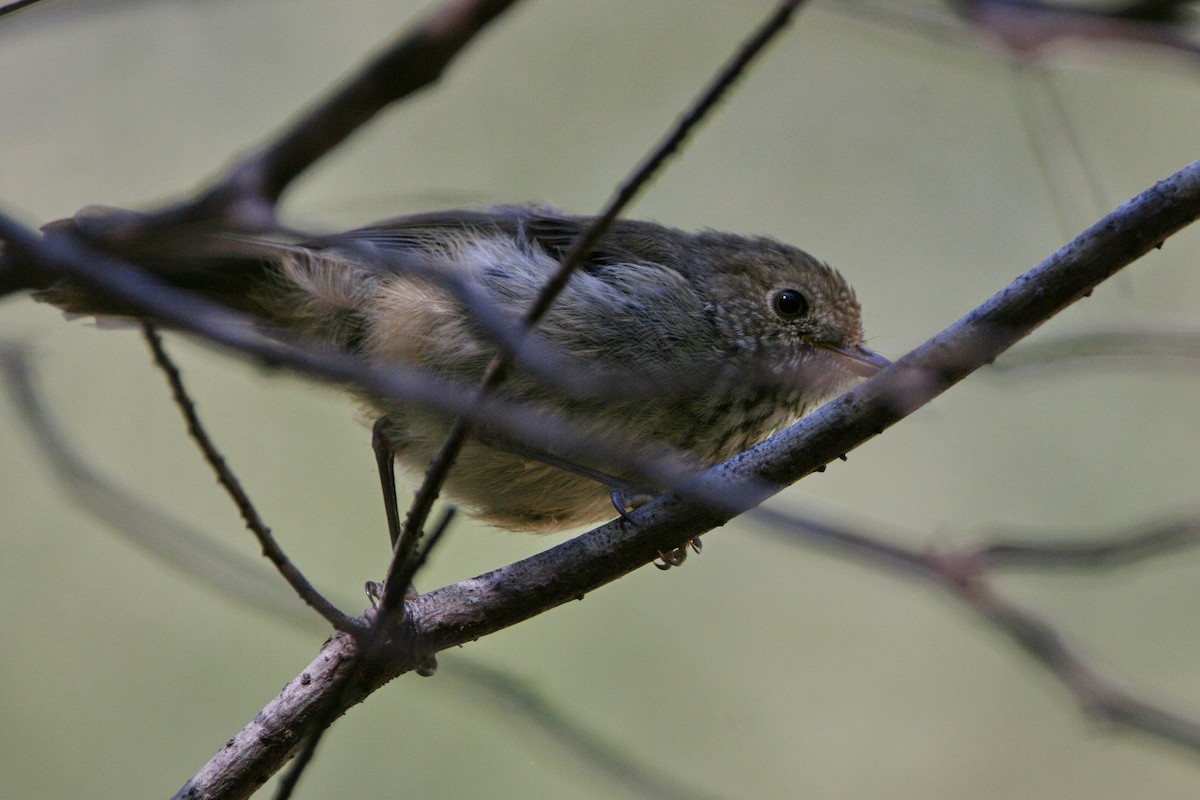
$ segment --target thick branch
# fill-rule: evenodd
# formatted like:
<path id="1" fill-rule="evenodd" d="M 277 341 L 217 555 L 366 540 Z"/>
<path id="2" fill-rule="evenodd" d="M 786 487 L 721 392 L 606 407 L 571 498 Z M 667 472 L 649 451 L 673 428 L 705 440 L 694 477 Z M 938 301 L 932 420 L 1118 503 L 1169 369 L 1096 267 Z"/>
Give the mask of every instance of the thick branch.
<path id="1" fill-rule="evenodd" d="M 421 24 L 415 26 L 262 147 L 238 162 L 210 188 L 180 203 L 149 214 L 129 212 L 111 213 L 88 221 L 87 236 L 115 251 L 168 237 L 173 230 L 186 232 L 208 225 L 227 230 L 260 231 L 277 229 L 275 207 L 287 187 L 314 163 L 338 146 L 386 107 L 436 82 L 456 56 L 489 24 L 518 0 L 450 0 Z M 0 294 L 13 289 L 16 281 L 0 274 Z"/>
<path id="2" fill-rule="evenodd" d="M 273 204 L 293 180 L 316 161 L 337 146 L 386 106 L 436 82 L 453 59 L 483 28 L 512 5 L 517 0 L 458 0 L 442 7 L 427 21 L 409 32 L 367 65 L 326 99 L 296 121 L 273 142 L 237 165 L 227 178 L 210 192 L 207 199 L 221 198 L 228 192 L 241 193 L 250 192 Z"/>

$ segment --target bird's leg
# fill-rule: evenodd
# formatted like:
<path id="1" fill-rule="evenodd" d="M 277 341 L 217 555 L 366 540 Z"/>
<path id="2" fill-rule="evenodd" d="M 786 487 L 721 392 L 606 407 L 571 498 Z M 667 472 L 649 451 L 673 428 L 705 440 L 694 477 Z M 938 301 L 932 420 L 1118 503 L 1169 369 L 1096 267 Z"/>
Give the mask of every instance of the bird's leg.
<path id="1" fill-rule="evenodd" d="M 380 478 L 390 539 L 393 551 L 397 545 L 401 532 L 401 528 L 395 479 L 395 447 L 385 430 L 385 419 L 380 417 L 374 424 L 372 434 L 372 446 L 376 459 L 377 470 Z"/>
<path id="2" fill-rule="evenodd" d="M 610 494 L 610 499 L 619 516 L 627 522 L 631 522 L 629 514 L 633 511 L 651 501 L 655 495 L 643 492 L 632 492 L 625 488 L 614 488 Z"/>
<path id="3" fill-rule="evenodd" d="M 702 542 L 699 536 L 688 539 L 676 547 L 666 552 L 660 551 L 659 555 L 662 560 L 661 564 L 657 561 L 653 563 L 659 570 L 667 570 L 674 566 L 681 566 L 686 560 L 689 548 L 698 555 L 702 549 Z"/>
<path id="4" fill-rule="evenodd" d="M 475 436 L 485 445 L 493 449 L 507 452 L 588 478 L 613 489 L 612 495 L 614 507 L 622 517 L 626 516 L 627 511 L 643 504 L 659 494 L 655 490 L 645 487 L 596 469 L 561 457 L 549 452 L 520 443 L 499 439 L 482 432 L 476 432 Z M 623 508 L 621 503 L 627 500 L 631 504 Z"/>
<path id="5" fill-rule="evenodd" d="M 659 551 L 660 561 L 653 562 L 658 569 L 663 570 L 682 565 L 686 559 L 689 546 L 697 555 L 703 547 L 699 537 L 692 537 L 675 547 L 665 552 Z M 652 500 L 654 496 L 649 494 L 631 494 L 622 489 L 614 489 L 610 495 L 611 500 L 620 517 L 630 523 L 629 513 Z"/>
<path id="6" fill-rule="evenodd" d="M 400 538 L 401 528 L 395 478 L 395 445 L 385 431 L 384 419 L 380 418 L 375 422 L 372 432 L 372 448 L 375 454 L 377 469 L 380 478 L 391 545 L 394 553 Z M 382 595 L 384 585 L 375 581 L 367 581 L 366 586 L 366 593 L 372 604 L 376 604 Z M 414 599 L 417 595 L 415 587 L 410 584 L 406 589 L 405 596 L 406 601 Z"/>

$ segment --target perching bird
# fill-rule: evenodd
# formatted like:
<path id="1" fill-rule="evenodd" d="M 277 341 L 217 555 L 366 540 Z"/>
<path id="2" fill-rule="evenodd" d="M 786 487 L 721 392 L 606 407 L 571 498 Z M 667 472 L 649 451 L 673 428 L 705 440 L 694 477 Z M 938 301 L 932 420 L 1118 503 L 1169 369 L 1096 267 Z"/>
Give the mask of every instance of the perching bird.
<path id="1" fill-rule="evenodd" d="M 648 222 L 621 220 L 594 248 L 536 328 L 537 342 L 580 370 L 607 375 L 608 390 L 594 396 L 540 380 L 535 371 L 518 364 L 499 388 L 501 394 L 568 415 L 596 431 L 619 430 L 636 441 L 679 448 L 702 464 L 715 463 L 755 444 L 862 376 L 872 375 L 888 362 L 865 347 L 859 305 L 851 288 L 838 272 L 799 249 L 765 238 L 708 231 L 690 233 Z M 368 357 L 414 365 L 473 386 L 497 351 L 494 326 L 485 322 L 487 314 L 516 324 L 592 220 L 541 207 L 505 207 L 457 210 L 401 217 L 307 244 L 245 243 L 244 254 L 165 252 L 133 259 L 170 282 L 257 316 L 266 330 L 295 330 Z M 491 434 L 485 426 L 467 441 L 446 484 L 446 492 L 489 523 L 516 530 L 552 531 L 612 517 L 611 490 L 627 480 Z M 448 417 L 395 400 L 365 397 L 400 465 L 422 472 L 448 430 Z M 76 284 L 59 283 L 40 292 L 38 297 L 74 313 L 121 312 Z M 630 390 L 623 393 L 621 375 L 628 375 Z"/>

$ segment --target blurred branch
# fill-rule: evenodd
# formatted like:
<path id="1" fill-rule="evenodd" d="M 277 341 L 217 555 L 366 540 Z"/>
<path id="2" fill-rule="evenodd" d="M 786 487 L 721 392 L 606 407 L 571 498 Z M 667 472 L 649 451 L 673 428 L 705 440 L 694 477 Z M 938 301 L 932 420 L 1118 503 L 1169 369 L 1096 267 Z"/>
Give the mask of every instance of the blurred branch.
<path id="1" fill-rule="evenodd" d="M 499 630 L 578 597 L 653 560 L 660 551 L 708 531 L 886 429 L 984 364 L 1200 214 L 1200 161 L 1117 210 L 1046 261 L 880 375 L 759 446 L 695 478 L 675 492 L 590 533 L 521 562 L 430 593 L 401 606 L 393 587 L 389 605 L 406 610 L 387 627 L 356 636 L 336 633 L 316 660 L 180 791 L 180 797 L 243 797 L 294 755 L 300 744 L 394 676 L 422 667 L 431 654 Z M 268 230 L 275 227 L 275 204 L 295 177 L 391 102 L 435 80 L 454 55 L 510 3 L 461 1 L 449 4 L 274 141 L 236 166 L 225 178 L 193 200 L 150 214 L 119 214 L 79 221 L 73 234 L 61 230 L 40 238 L 1 216 L 0 293 L 31 285 L 46 276 L 69 276 L 132 305 L 136 310 L 265 361 L 489 424 L 532 443 L 550 442 L 559 453 L 604 449 L 636 475 L 652 470 L 634 445 L 600 440 L 537 410 L 394 365 L 375 364 L 308 343 L 271 341 L 255 332 L 253 320 L 169 286 L 105 251 L 121 254 L 180 235 L 186 229 Z M 1147 726 L 1183 729 L 1186 722 L 1145 707 L 1100 680 L 1045 622 L 998 599 L 951 561 L 935 563 L 899 548 L 886 549 L 861 537 L 853 545 L 874 560 L 900 564 L 958 586 L 961 596 L 1074 686 L 1082 698 L 1115 716 L 1135 716 Z M 585 235 L 564 260 L 561 282 L 591 245 Z M 591 233 L 597 239 L 627 199 L 624 189 Z M 552 286 L 528 318 L 532 323 L 553 298 Z M 777 17 L 784 22 L 798 2 L 781 4 Z M 703 102 L 679 130 L 684 132 L 706 107 Z M 624 187 L 629 197 L 641 185 L 639 177 Z M 747 61 L 767 38 L 743 50 Z M 678 142 L 669 141 L 661 152 L 664 159 Z M 444 463 L 453 463 L 453 439 Z M 496 382 L 506 367 L 493 367 Z M 429 482 L 436 492 L 438 470 Z"/>
<path id="2" fill-rule="evenodd" d="M 1042 58 L 1053 44 L 1076 44 L 1090 54 L 1112 54 L 1136 45 L 1140 54 L 1155 55 L 1185 53 L 1193 70 L 1200 66 L 1196 19 L 1191 3 L 1174 0 L 1153 0 L 1103 4 L 1039 2 L 1032 0 L 956 0 L 934 5 L 842 0 L 831 7 L 839 13 L 917 35 L 922 38 L 959 51 L 978 52 L 987 47 L 995 60 L 1007 65 L 1017 113 L 1028 140 L 1030 154 L 1046 184 L 1066 236 L 1111 206 L 1057 86 L 1049 60 Z"/>
<path id="3" fill-rule="evenodd" d="M 683 489 L 652 502 L 629 515 L 523 561 L 429 593 L 410 602 L 398 637 L 421 639 L 418 651 L 431 653 L 464 644 L 575 599 L 655 559 L 657 552 L 725 523 L 734 514 L 695 501 L 710 489 L 761 487 L 763 479 L 781 486 L 790 484 L 883 431 L 1004 351 L 1025 335 L 1200 215 L 1200 165 L 1199 161 L 1126 203 L 1038 266 L 875 377 L 765 442 L 710 470 Z M 308 733 L 312 710 L 324 701 L 323 691 L 358 651 L 352 639 L 341 633 L 329 641 L 319 656 L 246 728 L 240 732 L 181 790 L 180 797 L 227 797 L 228 782 L 271 773 L 292 755 L 297 737 Z M 1073 652 L 1031 615 L 979 593 L 971 595 L 980 612 L 1001 622 L 1028 651 L 1076 676 L 1080 686 L 1093 686 L 1097 677 L 1075 660 Z M 417 666 L 410 655 L 399 653 L 395 659 L 380 657 L 369 662 L 341 708 L 342 712 L 394 677 Z M 1119 717 L 1137 704 L 1114 705 L 1109 697 L 1088 693 L 1096 708 Z M 916 571 L 934 568 L 895 547 L 888 557 Z M 1150 722 L 1164 729 L 1183 727 L 1183 721 L 1146 711 Z"/>
<path id="4" fill-rule="evenodd" d="M 1049 71 L 1037 64 L 1017 59 L 1010 64 L 1011 85 L 1022 126 L 1028 137 L 1029 150 L 1057 211 L 1064 235 L 1093 219 L 1111 205 L 1084 148 L 1083 142 Z"/>
<path id="5" fill-rule="evenodd" d="M 98 251 L 70 236 L 55 234 L 40 237 L 0 213 L 0 240 L 8 244 L 0 256 L 0 270 L 44 272 L 77 280 L 131 307 L 135 312 L 259 360 L 269 367 L 282 367 L 339 384 L 357 387 L 377 396 L 398 399 L 414 405 L 464 417 L 534 446 L 588 462 L 600 461 L 606 468 L 656 486 L 675 486 L 694 473 L 680 453 L 666 446 L 651 450 L 620 431 L 590 432 L 586 426 L 532 404 L 508 400 L 492 395 L 479 399 L 477 385 L 442 378 L 428 371 L 398 362 L 371 360 L 308 338 L 276 332 L 269 338 L 260 332 L 255 318 L 169 285 L 145 270 Z"/>
<path id="6" fill-rule="evenodd" d="M 1032 58 L 1052 43 L 1062 40 L 1085 40 L 1095 42 L 1129 42 L 1183 52 L 1194 59 L 1200 52 L 1200 47 L 1187 36 L 1191 22 L 1189 4 L 1178 0 L 1162 2 L 1130 2 L 1115 7 L 1095 8 L 1067 3 L 1039 2 L 1032 0 L 955 0 L 951 4 L 967 21 L 1014 53 L 1025 58 Z"/>
<path id="7" fill-rule="evenodd" d="M 550 704 L 536 686 L 507 672 L 474 662 L 454 661 L 454 676 L 464 682 L 464 688 L 494 703 L 504 705 L 506 717 L 510 711 L 520 714 L 533 722 L 551 745 L 565 748 L 584 763 L 639 797 L 654 797 L 666 800 L 715 800 L 719 795 L 673 777 L 669 772 L 669 766 L 651 761 L 650 765 L 629 757 L 626 747 L 600 737 L 590 726 L 570 718 L 554 705 Z M 645 754 L 652 760 L 656 755 L 652 751 Z"/>
<path id="8" fill-rule="evenodd" d="M 4 343 L 0 348 L 0 369 L 7 389 L 26 429 L 32 433 L 40 453 L 47 459 L 56 478 L 69 497 L 86 512 L 96 517 L 137 547 L 185 574 L 240 602 L 296 625 L 311 627 L 315 618 L 295 602 L 295 595 L 282 588 L 258 560 L 252 560 L 216 543 L 199 531 L 143 501 L 97 471 L 81 457 L 47 411 L 43 399 L 38 396 L 25 349 Z"/>
<path id="9" fill-rule="evenodd" d="M 1134 44 L 1167 52 L 1181 52 L 1193 60 L 1200 52 L 1200 46 L 1194 40 L 1196 19 L 1189 0 L 1152 0 L 1103 5 L 1065 2 L 1041 2 L 1037 0 L 948 0 L 941 8 L 918 4 L 881 3 L 868 0 L 842 0 L 831 6 L 837 11 L 856 18 L 877 22 L 892 28 L 907 29 L 927 39 L 950 45 L 960 45 L 964 39 L 986 39 L 1002 48 L 1004 53 L 1029 63 L 1058 42 L 1085 42 L 1093 46 L 1112 49 L 1112 45 Z"/>
<path id="10" fill-rule="evenodd" d="M 1123 567 L 1151 558 L 1200 545 L 1200 518 L 1187 517 L 1153 523 L 1146 523 L 1084 539 L 1048 544 L 1040 537 L 1035 541 L 1026 531 L 1019 539 L 1010 534 L 1005 541 L 996 533 L 989 534 L 988 542 L 973 548 L 972 558 L 978 560 L 985 569 L 1013 568 L 1031 569 L 1082 569 L 1093 570 Z"/>
<path id="11" fill-rule="evenodd" d="M 1078 363 L 1093 366 L 1098 361 L 1129 367 L 1156 369 L 1175 367 L 1194 370 L 1200 363 L 1200 328 L 1193 324 L 1165 324 L 1155 322 L 1053 337 L 1030 342 L 1008 353 L 993 366 L 994 370 L 1008 375 L 1032 372 L 1051 367 L 1058 369 L 1064 364 Z"/>
<path id="12" fill-rule="evenodd" d="M 969 547 L 956 546 L 939 551 L 917 550 L 890 543 L 876 533 L 869 535 L 832 524 L 761 509 L 752 518 L 770 525 L 768 530 L 794 543 L 820 545 L 864 562 L 899 569 L 937 584 L 1011 639 L 1073 693 L 1085 711 L 1137 731 L 1170 741 L 1200 755 L 1200 722 L 1143 699 L 1100 668 L 1059 629 L 1043 617 L 1008 600 L 989 582 L 990 573 L 1000 567 L 1045 568 L 1098 568 L 1128 564 L 1184 547 L 1200 546 L 1200 521 L 1185 519 L 1127 530 L 1106 541 L 1101 537 L 1054 546 L 1035 542 L 987 542 Z"/>

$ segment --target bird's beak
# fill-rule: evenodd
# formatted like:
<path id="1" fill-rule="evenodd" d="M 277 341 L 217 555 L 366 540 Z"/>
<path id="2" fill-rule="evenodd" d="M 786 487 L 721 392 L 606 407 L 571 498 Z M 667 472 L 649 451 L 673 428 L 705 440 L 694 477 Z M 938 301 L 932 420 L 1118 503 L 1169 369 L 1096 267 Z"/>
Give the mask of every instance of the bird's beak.
<path id="1" fill-rule="evenodd" d="M 846 359 L 848 368 L 856 374 L 865 378 L 870 378 L 893 363 L 883 356 L 871 350 L 861 346 L 857 346 L 850 348 L 844 348 L 824 343 L 817 343 L 816 346 L 834 353 Z"/>

